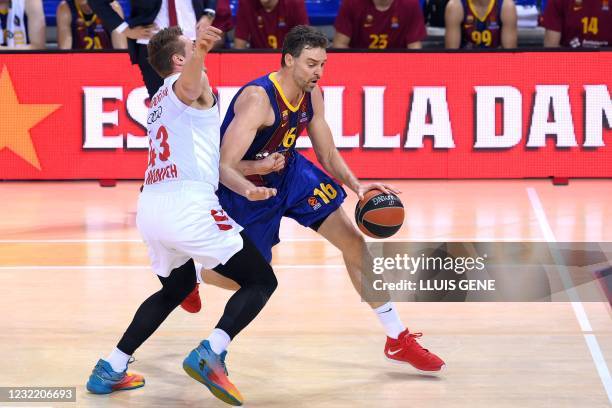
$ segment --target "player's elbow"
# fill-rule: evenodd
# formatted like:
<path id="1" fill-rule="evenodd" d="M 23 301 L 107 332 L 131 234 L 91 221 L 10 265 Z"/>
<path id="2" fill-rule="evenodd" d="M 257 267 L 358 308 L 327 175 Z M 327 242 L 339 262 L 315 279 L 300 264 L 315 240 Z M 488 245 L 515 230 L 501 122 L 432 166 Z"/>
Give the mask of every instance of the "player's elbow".
<path id="1" fill-rule="evenodd" d="M 239 171 L 239 161 L 233 160 L 232 158 L 224 157 L 222 154 L 221 156 L 219 168 L 220 170 L 220 178 L 226 177 L 236 171 Z"/>
<path id="2" fill-rule="evenodd" d="M 333 161 L 334 153 L 337 150 L 333 149 L 329 149 L 331 150 L 323 151 L 322 152 L 316 151 L 316 153 L 317 159 L 321 165 L 324 169 L 328 169 L 330 168 Z"/>

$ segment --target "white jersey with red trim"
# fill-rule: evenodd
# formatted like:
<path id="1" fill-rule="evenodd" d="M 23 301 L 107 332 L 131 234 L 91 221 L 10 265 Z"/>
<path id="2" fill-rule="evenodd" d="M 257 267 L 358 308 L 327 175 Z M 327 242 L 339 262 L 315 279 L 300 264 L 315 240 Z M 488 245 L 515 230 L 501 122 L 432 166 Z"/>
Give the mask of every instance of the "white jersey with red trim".
<path id="1" fill-rule="evenodd" d="M 203 182 L 211 185 L 214 191 L 218 189 L 219 173 L 220 117 L 217 103 L 211 108 L 203 110 L 193 108 L 180 101 L 173 89 L 173 85 L 181 74 L 177 73 L 166 78 L 163 84 L 152 99 L 147 118 L 147 129 L 149 141 L 149 160 L 144 180 L 145 190 L 147 185 L 167 183 L 173 181 L 192 181 Z"/>

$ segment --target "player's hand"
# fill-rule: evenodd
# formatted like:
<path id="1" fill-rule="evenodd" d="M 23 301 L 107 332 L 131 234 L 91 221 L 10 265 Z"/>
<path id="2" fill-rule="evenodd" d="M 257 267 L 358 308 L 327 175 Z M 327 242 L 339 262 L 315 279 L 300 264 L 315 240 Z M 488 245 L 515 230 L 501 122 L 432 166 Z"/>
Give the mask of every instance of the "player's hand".
<path id="1" fill-rule="evenodd" d="M 219 29 L 215 27 L 208 25 L 200 24 L 198 27 L 196 42 L 196 46 L 204 53 L 208 53 L 212 49 L 216 42 L 221 40 L 223 32 Z"/>
<path id="2" fill-rule="evenodd" d="M 263 175 L 282 170 L 285 165 L 285 155 L 275 152 L 261 160 L 257 161 L 257 170 L 258 174 Z"/>
<path id="3" fill-rule="evenodd" d="M 401 191 L 392 186 L 386 184 L 380 183 L 371 183 L 369 184 L 360 184 L 356 192 L 360 200 L 363 199 L 366 192 L 376 189 L 381 191 L 386 194 L 392 193 L 398 195 L 396 194 L 401 194 Z"/>
<path id="4" fill-rule="evenodd" d="M 197 31 L 206 27 L 212 25 L 213 21 L 213 17 L 212 19 L 209 15 L 203 15 L 197 23 L 196 26 L 196 31 Z"/>
<path id="5" fill-rule="evenodd" d="M 153 24 L 143 26 L 138 26 L 127 28 L 124 32 L 127 37 L 134 40 L 141 39 L 150 39 L 159 29 L 158 25 Z"/>
<path id="6" fill-rule="evenodd" d="M 276 196 L 277 192 L 276 188 L 258 187 L 254 187 L 254 188 L 247 190 L 245 193 L 246 198 L 251 201 L 258 201 L 265 200 L 274 196 Z"/>

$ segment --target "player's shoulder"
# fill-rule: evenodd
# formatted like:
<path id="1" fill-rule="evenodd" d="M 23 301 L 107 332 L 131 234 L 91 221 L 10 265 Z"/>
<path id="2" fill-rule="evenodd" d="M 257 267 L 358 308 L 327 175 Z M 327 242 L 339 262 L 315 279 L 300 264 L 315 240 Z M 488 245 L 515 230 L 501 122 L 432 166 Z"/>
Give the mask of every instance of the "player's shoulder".
<path id="1" fill-rule="evenodd" d="M 258 110 L 262 110 L 267 108 L 271 106 L 269 97 L 265 89 L 260 85 L 256 84 L 252 84 L 247 86 L 243 89 L 236 102 L 236 108 L 240 110 L 248 107 L 251 111 L 254 108 Z"/>

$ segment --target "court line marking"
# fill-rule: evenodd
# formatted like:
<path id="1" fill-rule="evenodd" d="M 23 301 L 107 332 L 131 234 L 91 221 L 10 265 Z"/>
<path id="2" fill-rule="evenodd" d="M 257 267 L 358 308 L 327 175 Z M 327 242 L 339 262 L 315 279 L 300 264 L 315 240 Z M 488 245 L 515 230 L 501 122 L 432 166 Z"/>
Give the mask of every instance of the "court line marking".
<path id="1" fill-rule="evenodd" d="M 138 269 L 150 269 L 151 265 L 13 265 L 11 266 L 0 266 L 0 270 L 16 270 L 27 269 L 50 270 L 71 270 L 92 269 L 96 270 L 115 269 L 129 269 L 133 270 Z M 328 269 L 345 268 L 345 264 L 272 264 L 272 268 L 283 269 Z"/>
<path id="2" fill-rule="evenodd" d="M 438 242 L 449 241 L 472 242 L 520 242 L 531 241 L 536 242 L 542 240 L 537 238 L 522 238 L 516 237 L 512 238 L 502 237 L 480 237 L 476 238 L 472 237 L 453 237 L 431 238 L 419 238 L 410 237 L 406 238 L 388 238 L 383 241 L 388 242 Z M 15 244 L 46 243 L 50 244 L 75 243 L 143 243 L 142 239 L 116 239 L 110 238 L 108 239 L 16 239 L 12 240 L 8 239 L 0 239 L 0 244 Z M 281 238 L 281 244 L 285 242 L 328 242 L 323 238 Z M 381 240 L 370 239 L 366 239 L 367 242 L 381 242 Z"/>
<path id="3" fill-rule="evenodd" d="M 592 327 L 585 310 L 583 304 L 579 299 L 577 292 L 571 283 L 571 279 L 566 268 L 560 268 L 560 275 L 571 302 L 572 307 L 579 324 L 597 371 L 611 404 L 612 402 L 612 378 L 608 367 L 596 337 L 592 332 Z M 541 201 L 534 187 L 527 187 L 527 193 L 539 225 L 544 235 L 545 239 L 549 242 L 558 242 L 549 223 Z"/>

